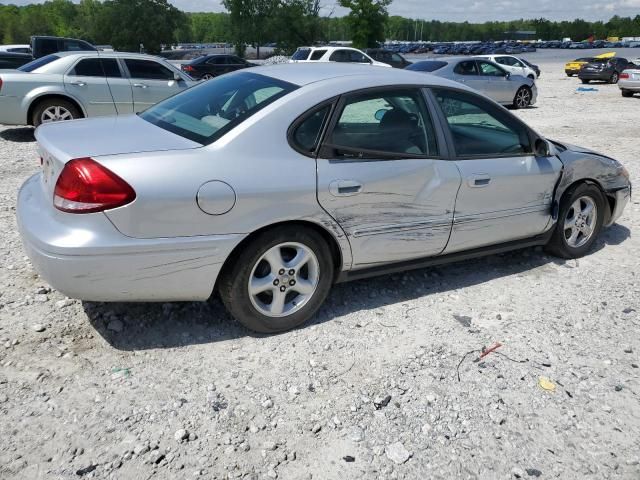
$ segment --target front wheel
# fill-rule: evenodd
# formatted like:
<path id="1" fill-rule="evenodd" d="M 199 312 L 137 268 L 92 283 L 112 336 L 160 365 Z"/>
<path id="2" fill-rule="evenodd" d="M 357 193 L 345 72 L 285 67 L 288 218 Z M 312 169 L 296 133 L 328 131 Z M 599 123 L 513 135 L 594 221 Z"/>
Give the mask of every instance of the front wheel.
<path id="1" fill-rule="evenodd" d="M 318 309 L 326 298 L 333 281 L 334 268 L 330 248 L 322 238 L 311 229 L 296 227 L 284 227 L 260 233 L 239 254 L 233 265 L 223 273 L 219 283 L 220 296 L 227 309 L 238 321 L 251 330 L 263 333 L 274 333 L 289 330 L 306 322 Z"/>
<path id="2" fill-rule="evenodd" d="M 532 93 L 529 87 L 524 86 L 519 88 L 515 95 L 513 104 L 514 108 L 518 109 L 527 108 L 531 104 L 532 98 Z"/>
<path id="3" fill-rule="evenodd" d="M 619 79 L 619 74 L 616 72 L 614 72 L 610 78 L 609 82 L 612 84 L 617 84 Z"/>
<path id="4" fill-rule="evenodd" d="M 581 81 L 583 84 L 587 84 L 591 82 L 590 81 L 589 79 L 581 79 Z"/>
<path id="5" fill-rule="evenodd" d="M 546 248 L 551 253 L 559 257 L 569 259 L 583 257 L 591 248 L 602 228 L 605 210 L 605 199 L 599 188 L 594 185 L 583 183 L 566 192 L 560 206 L 558 220 L 553 234 Z"/>

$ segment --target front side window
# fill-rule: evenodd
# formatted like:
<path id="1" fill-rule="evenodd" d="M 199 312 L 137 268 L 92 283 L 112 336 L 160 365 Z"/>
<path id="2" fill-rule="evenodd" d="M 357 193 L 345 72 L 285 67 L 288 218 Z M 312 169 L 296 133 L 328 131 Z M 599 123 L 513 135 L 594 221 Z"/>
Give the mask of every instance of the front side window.
<path id="1" fill-rule="evenodd" d="M 480 69 L 481 75 L 488 76 L 496 77 L 500 77 L 505 76 L 505 72 L 492 63 L 480 61 L 478 63 Z"/>
<path id="2" fill-rule="evenodd" d="M 468 61 L 462 61 L 455 67 L 454 72 L 460 75 L 479 75 L 476 62 L 472 60 Z"/>
<path id="3" fill-rule="evenodd" d="M 337 121 L 327 142 L 331 147 L 339 151 L 343 150 L 361 157 L 366 157 L 368 151 L 376 155 L 389 154 L 394 157 L 437 156 L 438 150 L 433 125 L 420 91 L 416 90 L 389 90 L 380 92 L 354 95 L 347 98 Z"/>
<path id="4" fill-rule="evenodd" d="M 351 50 L 353 51 L 348 51 L 349 55 L 349 61 L 353 63 L 370 63 L 369 59 L 362 53 L 357 51 Z"/>
<path id="5" fill-rule="evenodd" d="M 496 57 L 496 63 L 503 65 L 510 66 L 514 66 L 515 64 L 515 59 L 511 57 Z"/>
<path id="6" fill-rule="evenodd" d="M 349 61 L 349 57 L 348 52 L 347 52 L 343 50 L 335 50 L 331 55 L 329 59 L 330 61 L 339 62 L 347 62 Z"/>
<path id="7" fill-rule="evenodd" d="M 125 63 L 130 73 L 131 78 L 137 79 L 158 80 L 174 80 L 174 72 L 157 62 L 149 60 L 135 59 L 125 59 Z"/>
<path id="8" fill-rule="evenodd" d="M 453 139 L 455 149 L 457 156 L 502 156 L 526 154 L 531 152 L 530 143 L 527 128 L 494 105 L 477 96 L 464 92 L 442 89 L 435 89 L 434 93 L 448 123 Z"/>
<path id="9" fill-rule="evenodd" d="M 217 65 L 226 63 L 225 57 L 213 57 L 206 61 L 207 64 Z"/>
<path id="10" fill-rule="evenodd" d="M 140 114 L 141 118 L 159 127 L 204 145 L 212 143 L 261 109 L 296 89 L 293 84 L 253 73 L 244 72 L 238 74 L 221 76 L 200 84 L 153 106 Z"/>

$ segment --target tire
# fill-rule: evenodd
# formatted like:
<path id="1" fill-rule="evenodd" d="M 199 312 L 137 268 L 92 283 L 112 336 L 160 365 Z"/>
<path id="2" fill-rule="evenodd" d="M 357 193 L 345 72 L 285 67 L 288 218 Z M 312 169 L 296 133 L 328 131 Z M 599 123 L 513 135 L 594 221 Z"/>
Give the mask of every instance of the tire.
<path id="1" fill-rule="evenodd" d="M 588 84 L 590 83 L 590 79 L 581 79 L 581 82 L 584 84 Z"/>
<path id="2" fill-rule="evenodd" d="M 32 123 L 34 127 L 38 127 L 43 123 L 76 119 L 82 117 L 82 115 L 78 108 L 72 103 L 66 100 L 59 98 L 51 98 L 40 101 L 35 107 L 32 114 Z M 45 120 L 45 118 L 51 118 L 49 121 Z M 61 114 L 56 115 L 55 111 Z"/>
<path id="3" fill-rule="evenodd" d="M 618 72 L 614 72 L 610 78 L 609 81 L 609 83 L 613 84 L 617 84 L 619 79 L 619 76 Z"/>
<path id="4" fill-rule="evenodd" d="M 621 92 L 622 97 L 632 97 L 634 93 L 634 92 L 627 90 L 622 89 Z"/>
<path id="5" fill-rule="evenodd" d="M 207 73 L 200 78 L 205 81 L 210 80 L 214 78 L 214 75 Z"/>
<path id="6" fill-rule="evenodd" d="M 575 75 L 571 73 L 567 73 L 568 78 L 569 77 L 573 77 Z"/>
<path id="7" fill-rule="evenodd" d="M 564 194 L 560 207 L 558 219 L 554 232 L 545 249 L 550 253 L 561 258 L 570 259 L 582 257 L 590 250 L 602 229 L 606 205 L 606 200 L 598 187 L 592 184 L 582 183 L 571 188 Z M 576 217 L 576 207 L 580 208 L 584 215 L 590 203 L 595 209 L 595 213 L 590 217 L 587 213 L 586 218 Z M 571 219 L 587 226 L 591 223 L 591 233 L 587 236 L 581 228 L 571 227 Z M 575 231 L 580 230 L 572 245 L 571 240 Z"/>
<path id="8" fill-rule="evenodd" d="M 527 108 L 531 103 L 532 97 L 532 93 L 530 88 L 526 86 L 523 86 L 518 89 L 514 98 L 513 105 L 514 108 L 517 109 Z"/>
<path id="9" fill-rule="evenodd" d="M 251 240 L 242 250 L 233 264 L 223 272 L 218 287 L 220 296 L 228 311 L 242 324 L 249 329 L 261 333 L 276 333 L 292 329 L 301 325 L 311 318 L 325 300 L 333 283 L 334 267 L 330 248 L 321 236 L 311 229 L 289 226 L 262 232 Z M 301 252 L 305 252 L 309 258 L 297 271 L 292 266 L 296 257 L 291 258 L 294 254 L 299 256 Z M 306 296 L 297 291 L 303 284 L 311 293 Z M 251 279 L 256 284 L 256 294 L 249 293 Z M 282 301 L 278 304 L 274 304 L 276 296 Z M 273 267 L 271 261 L 277 265 L 278 271 Z M 277 308 L 282 303 L 283 309 Z M 296 305 L 301 299 L 303 303 Z"/>

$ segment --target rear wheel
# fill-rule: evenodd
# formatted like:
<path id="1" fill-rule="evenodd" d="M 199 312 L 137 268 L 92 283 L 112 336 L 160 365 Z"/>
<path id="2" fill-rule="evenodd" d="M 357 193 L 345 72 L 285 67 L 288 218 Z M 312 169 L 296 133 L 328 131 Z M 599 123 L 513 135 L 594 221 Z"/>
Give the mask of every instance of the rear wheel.
<path id="1" fill-rule="evenodd" d="M 613 84 L 617 84 L 619 79 L 619 74 L 616 72 L 614 72 L 610 78 L 609 81 L 609 83 Z"/>
<path id="2" fill-rule="evenodd" d="M 207 73 L 202 76 L 202 80 L 209 80 L 214 78 L 214 75 Z"/>
<path id="3" fill-rule="evenodd" d="M 632 97 L 634 93 L 631 91 L 622 89 L 621 91 L 621 95 L 624 97 Z"/>
<path id="4" fill-rule="evenodd" d="M 558 219 L 553 235 L 546 248 L 551 253 L 562 258 L 576 258 L 584 256 L 591 248 L 602 228 L 605 210 L 605 199 L 599 188 L 594 185 L 584 183 L 571 188 L 565 194 L 561 203 Z"/>
<path id="5" fill-rule="evenodd" d="M 52 98 L 40 101 L 34 108 L 32 116 L 32 124 L 36 127 L 44 123 L 48 123 L 61 121 L 72 120 L 82 116 L 77 107 L 70 102 L 59 98 Z"/>
<path id="6" fill-rule="evenodd" d="M 531 104 L 532 98 L 532 93 L 530 87 L 523 86 L 518 89 L 514 98 L 513 106 L 518 109 L 527 108 Z"/>
<path id="7" fill-rule="evenodd" d="M 587 84 L 591 82 L 590 81 L 589 79 L 581 79 L 581 80 L 583 84 Z"/>
<path id="8" fill-rule="evenodd" d="M 575 75 L 572 73 L 567 73 L 568 78 L 569 77 L 573 77 Z"/>
<path id="9" fill-rule="evenodd" d="M 263 333 L 276 333 L 294 328 L 306 322 L 317 310 L 326 298 L 332 284 L 334 268 L 331 252 L 325 241 L 313 230 L 297 227 L 284 227 L 260 233 L 240 253 L 232 266 L 224 272 L 219 283 L 219 290 L 222 301 L 233 316 L 248 329 Z"/>

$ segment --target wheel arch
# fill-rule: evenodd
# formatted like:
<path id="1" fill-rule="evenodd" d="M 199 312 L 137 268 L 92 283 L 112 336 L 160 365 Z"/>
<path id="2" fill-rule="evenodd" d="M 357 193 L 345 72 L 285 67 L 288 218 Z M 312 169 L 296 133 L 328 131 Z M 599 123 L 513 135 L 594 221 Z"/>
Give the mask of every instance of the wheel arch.
<path id="1" fill-rule="evenodd" d="M 329 247 L 331 251 L 333 264 L 335 268 L 333 282 L 337 279 L 348 259 L 345 259 L 345 253 L 341 247 L 340 243 L 328 229 L 321 225 L 312 221 L 306 220 L 292 220 L 279 222 L 262 227 L 254 231 L 248 235 L 240 242 L 234 248 L 227 257 L 221 269 L 213 289 L 214 293 L 217 288 L 219 279 L 228 272 L 230 268 L 234 265 L 239 252 L 244 248 L 257 236 L 267 231 L 287 226 L 297 226 L 307 228 L 316 232 L 322 237 Z"/>
<path id="2" fill-rule="evenodd" d="M 83 118 L 86 118 L 87 115 L 85 109 L 79 101 L 73 97 L 62 93 L 50 93 L 46 92 L 37 96 L 32 99 L 27 110 L 27 125 L 33 125 L 33 121 L 32 119 L 34 110 L 40 102 L 54 98 L 62 99 L 71 103 L 79 110 Z"/>
<path id="3" fill-rule="evenodd" d="M 613 211 L 615 211 L 615 197 L 608 194 L 600 182 L 592 178 L 582 178 L 577 180 L 576 180 L 566 186 L 561 193 L 559 199 L 559 205 L 565 199 L 568 193 L 581 184 L 588 184 L 596 186 L 600 191 L 605 201 L 605 211 L 604 224 L 606 225 L 611 217 Z"/>

